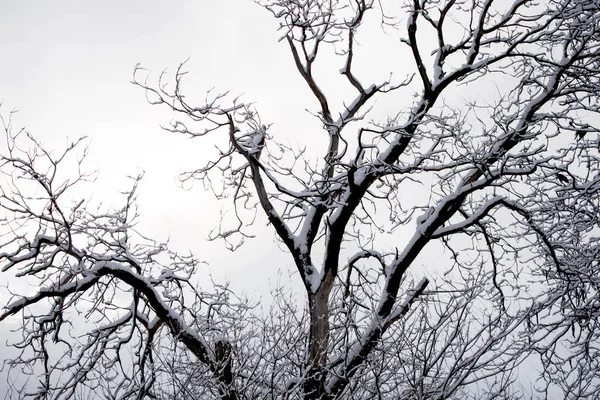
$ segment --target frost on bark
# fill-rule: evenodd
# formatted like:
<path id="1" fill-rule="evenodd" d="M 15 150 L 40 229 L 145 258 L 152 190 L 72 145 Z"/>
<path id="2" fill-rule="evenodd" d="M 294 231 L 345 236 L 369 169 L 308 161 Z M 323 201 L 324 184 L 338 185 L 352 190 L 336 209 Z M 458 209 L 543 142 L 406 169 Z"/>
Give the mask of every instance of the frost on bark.
<path id="1" fill-rule="evenodd" d="M 236 223 L 212 231 L 233 251 L 251 238 L 253 221 L 264 216 L 293 261 L 306 294 L 306 307 L 299 307 L 282 288 L 270 310 L 262 313 L 224 286 L 208 282 L 192 283 L 199 262 L 193 257 L 176 254 L 135 230 L 135 180 L 122 208 L 96 212 L 84 201 L 71 202 L 71 187 L 90 178 L 82 173 L 65 179 L 62 169 L 79 146 L 76 142 L 62 154 L 47 153 L 27 132 L 14 132 L 10 115 L 3 120 L 8 146 L 1 155 L 2 271 L 33 282 L 37 289 L 29 296 L 14 295 L 0 319 L 17 316 L 22 319 L 21 357 L 6 364 L 13 372 L 37 377 L 14 391 L 24 398 L 71 398 L 90 390 L 105 398 L 337 399 L 408 398 L 424 399 L 517 397 L 537 391 L 545 396 L 588 397 L 599 391 L 598 366 L 600 168 L 598 120 L 600 84 L 600 5 L 596 0 L 496 1 L 406 1 L 401 9 L 395 2 L 364 0 L 264 0 L 260 4 L 280 21 L 281 44 L 288 47 L 299 77 L 315 100 L 306 106 L 321 123 L 321 142 L 309 148 L 294 148 L 277 138 L 284 127 L 271 126 L 254 106 L 226 93 L 210 92 L 197 104 L 183 95 L 183 65 L 171 76 L 163 72 L 156 81 L 139 66 L 133 79 L 153 105 L 168 107 L 178 116 L 166 130 L 218 144 L 213 158 L 183 176 L 184 180 L 201 181 L 232 206 Z M 389 65 L 392 75 L 367 83 L 356 69 L 361 55 L 360 36 L 365 28 L 376 26 L 399 39 L 399 46 L 380 50 L 399 54 L 403 65 Z M 324 75 L 327 68 L 342 76 L 353 96 L 335 102 Z M 519 366 L 540 370 L 539 378 L 526 388 L 518 379 Z M 73 326 L 78 314 L 93 322 L 93 328 Z"/>

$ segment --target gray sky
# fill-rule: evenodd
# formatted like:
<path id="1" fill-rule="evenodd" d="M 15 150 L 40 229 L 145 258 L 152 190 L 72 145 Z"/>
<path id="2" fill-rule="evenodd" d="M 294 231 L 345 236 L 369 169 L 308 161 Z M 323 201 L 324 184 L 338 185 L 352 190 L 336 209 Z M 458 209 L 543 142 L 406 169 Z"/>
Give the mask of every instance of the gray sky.
<path id="1" fill-rule="evenodd" d="M 152 107 L 146 101 L 143 91 L 130 83 L 137 62 L 156 73 L 166 68 L 172 71 L 190 56 L 187 68 L 190 72 L 187 90 L 203 99 L 206 89 L 228 90 L 256 103 L 265 119 L 280 125 L 302 126 L 304 120 L 313 123 L 306 112 L 308 93 L 297 75 L 285 44 L 278 41 L 277 23 L 270 14 L 249 0 L 137 1 L 16 1 L 0 0 L 0 90 L 1 114 L 6 117 L 11 109 L 19 109 L 15 122 L 16 127 L 24 126 L 50 148 L 63 149 L 67 141 L 84 135 L 89 138 L 90 155 L 85 165 L 89 171 L 99 170 L 97 183 L 82 189 L 81 196 L 109 205 L 119 205 L 118 191 L 128 188 L 125 176 L 145 172 L 139 193 L 140 231 L 158 240 L 170 239 L 171 247 L 180 252 L 193 251 L 199 259 L 208 261 L 208 269 L 217 280 L 230 279 L 233 287 L 251 295 L 264 293 L 276 283 L 278 268 L 288 271 L 291 264 L 283 253 L 274 251 L 273 232 L 263 224 L 256 229 L 264 235 L 234 255 L 226 250 L 222 242 L 205 242 L 208 233 L 218 222 L 221 205 L 198 184 L 188 192 L 176 186 L 176 178 L 179 173 L 201 165 L 209 146 L 205 143 L 161 131 L 159 124 L 168 124 L 173 115 L 163 107 Z M 11 350 L 4 346 L 10 323 L 0 326 L 0 349 L 6 358 Z M 0 398 L 4 395 L 4 378 L 0 378 Z M 7 302 L 7 295 L 0 295 L 0 302 Z"/>
<path id="2" fill-rule="evenodd" d="M 278 41 L 277 23 L 268 12 L 249 0 L 141 1 L 26 1 L 16 2 L 0 0 L 0 47 L 3 53 L 0 68 L 0 97 L 3 115 L 14 108 L 19 110 L 15 125 L 23 126 L 51 147 L 62 148 L 70 137 L 89 136 L 90 152 L 87 167 L 100 173 L 93 191 L 94 199 L 109 204 L 115 202 L 116 191 L 126 189 L 125 175 L 146 171 L 139 195 L 141 229 L 152 237 L 163 240 L 170 238 L 174 248 L 181 251 L 193 250 L 199 258 L 209 262 L 211 271 L 219 277 L 228 270 L 227 276 L 243 283 L 251 293 L 262 268 L 275 272 L 274 265 L 265 266 L 262 251 L 244 250 L 247 265 L 237 264 L 221 243 L 204 243 L 208 231 L 217 223 L 221 206 L 199 184 L 187 193 L 176 186 L 175 179 L 180 172 L 199 166 L 208 145 L 162 131 L 158 125 L 168 123 L 173 116 L 163 107 L 152 107 L 146 101 L 142 90 L 129 83 L 137 62 L 157 73 L 165 68 L 174 71 L 178 64 L 190 57 L 187 91 L 202 99 L 207 89 L 228 90 L 256 103 L 265 119 L 278 124 L 302 125 L 302 119 L 311 119 L 305 111 L 308 93 L 294 70 L 285 43 Z M 273 236 L 269 229 L 266 239 L 267 244 Z"/>
<path id="3" fill-rule="evenodd" d="M 4 116 L 12 108 L 20 109 L 15 125 L 23 126 L 51 147 L 61 148 L 69 138 L 88 135 L 90 145 L 89 170 L 97 169 L 100 174 L 92 190 L 94 198 L 107 204 L 114 203 L 117 191 L 127 188 L 125 176 L 146 171 L 139 195 L 141 231 L 162 241 L 170 237 L 174 249 L 181 251 L 193 250 L 198 257 L 209 262 L 211 271 L 217 275 L 225 274 L 250 289 L 264 281 L 261 272 L 275 273 L 277 269 L 271 253 L 268 264 L 257 246 L 272 243 L 273 232 L 262 225 L 263 236 L 233 259 L 221 243 L 205 243 L 203 239 L 218 222 L 221 206 L 198 185 L 186 193 L 176 186 L 175 177 L 181 172 L 199 167 L 212 148 L 205 141 L 193 140 L 162 131 L 158 125 L 167 124 L 174 117 L 165 107 L 152 107 L 146 101 L 143 91 L 129 83 L 137 62 L 157 73 L 166 68 L 172 71 L 189 56 L 186 92 L 203 100 L 206 90 L 214 87 L 217 91 L 230 90 L 233 95 L 244 94 L 243 100 L 255 102 L 263 120 L 273 124 L 271 131 L 292 141 L 305 140 L 311 131 L 320 136 L 320 123 L 305 110 L 316 111 L 316 101 L 296 71 L 286 43 L 279 41 L 278 23 L 271 14 L 250 0 L 106 1 L 0 1 L 0 46 L 3 60 L 0 64 L 0 96 Z M 380 34 L 379 16 L 374 13 L 358 38 L 354 67 L 367 86 L 389 78 L 390 65 L 407 65 L 397 37 Z M 344 62 L 326 55 L 317 66 L 317 73 L 335 72 L 319 82 L 330 95 L 330 103 L 340 111 L 343 100 L 353 99 L 353 90 L 337 72 Z M 400 109 L 402 105 L 394 103 L 393 109 Z M 244 264 L 237 262 L 241 257 L 248 262 Z M 405 77 L 394 75 L 399 82 Z M 366 76 L 376 77 L 371 83 Z"/>

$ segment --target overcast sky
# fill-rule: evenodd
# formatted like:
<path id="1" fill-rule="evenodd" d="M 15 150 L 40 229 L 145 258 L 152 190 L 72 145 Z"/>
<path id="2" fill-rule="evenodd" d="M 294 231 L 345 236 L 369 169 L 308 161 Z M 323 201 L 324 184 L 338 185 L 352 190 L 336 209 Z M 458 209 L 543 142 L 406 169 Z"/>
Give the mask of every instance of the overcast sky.
<path id="1" fill-rule="evenodd" d="M 99 177 L 92 191 L 81 194 L 107 203 L 116 202 L 115 195 L 127 187 L 125 177 L 144 170 L 145 176 L 139 193 L 140 229 L 160 241 L 169 238 L 177 251 L 193 250 L 200 259 L 208 261 L 212 272 L 219 275 L 225 274 L 251 287 L 262 270 L 276 272 L 279 259 L 270 254 L 268 266 L 261 246 L 272 242 L 273 234 L 271 230 L 242 255 L 246 263 L 236 262 L 221 243 L 207 243 L 203 240 L 218 221 L 222 203 L 218 203 L 198 185 L 186 193 L 175 185 L 178 173 L 199 167 L 211 149 L 206 143 L 162 131 L 158 125 L 168 123 L 174 116 L 163 107 L 152 107 L 146 101 L 143 91 L 129 82 L 137 62 L 156 73 L 166 68 L 172 71 L 189 57 L 186 68 L 190 73 L 185 89 L 202 100 L 207 89 L 227 90 L 255 103 L 264 121 L 273 124 L 271 131 L 294 140 L 306 139 L 308 131 L 320 133 L 320 123 L 305 110 L 316 111 L 316 102 L 296 71 L 286 43 L 279 41 L 278 23 L 271 14 L 250 0 L 106 1 L 0 1 L 0 44 L 2 59 L 0 66 L 0 96 L 3 116 L 12 109 L 20 109 L 15 124 L 23 126 L 51 147 L 60 148 L 70 139 L 84 135 L 89 138 L 90 156 L 86 164 L 89 170 L 99 170 Z M 389 77 L 390 57 L 396 66 L 405 64 L 398 40 L 394 36 L 378 35 L 380 18 L 374 13 L 358 39 L 360 43 L 354 65 L 359 77 L 372 76 L 378 83 Z M 340 110 L 342 96 L 354 90 L 347 83 L 339 85 L 341 61 L 330 58 L 316 67 L 333 71 L 335 75 L 319 82 L 331 95 L 331 103 Z M 282 256 L 281 261 L 289 265 L 289 260 Z"/>
<path id="2" fill-rule="evenodd" d="M 71 139 L 87 135 L 90 148 L 87 170 L 99 170 L 97 184 L 83 189 L 81 195 L 94 201 L 118 205 L 120 198 L 118 192 L 127 188 L 126 176 L 146 173 L 139 192 L 140 231 L 159 240 L 170 239 L 171 247 L 180 252 L 193 251 L 199 259 L 209 262 L 206 268 L 217 280 L 230 279 L 233 287 L 258 296 L 276 284 L 277 270 L 283 268 L 285 282 L 292 263 L 283 253 L 275 251 L 273 232 L 266 226 L 257 227 L 264 235 L 234 257 L 221 242 L 205 242 L 208 233 L 218 222 L 222 205 L 199 185 L 185 192 L 175 184 L 178 173 L 201 166 L 208 146 L 202 142 L 162 131 L 159 125 L 168 123 L 173 116 L 164 108 L 150 106 L 146 101 L 143 91 L 131 84 L 132 73 L 137 63 L 157 73 L 166 68 L 172 71 L 189 57 L 187 68 L 190 72 L 188 92 L 196 92 L 201 99 L 209 88 L 244 95 L 246 100 L 256 102 L 264 118 L 281 125 L 301 126 L 308 116 L 305 111 L 308 93 L 293 70 L 293 64 L 284 43 L 278 41 L 277 23 L 270 14 L 250 0 L 104 1 L 0 1 L 0 111 L 5 118 L 12 109 L 20 110 L 15 119 L 16 127 L 24 126 L 50 148 L 61 149 Z M 11 325 L 5 323 L 0 328 L 1 350 L 7 355 L 3 342 Z M 1 295 L 0 301 L 8 301 L 7 295 Z"/>
<path id="3" fill-rule="evenodd" d="M 292 266 L 290 258 L 277 250 L 272 229 L 261 222 L 254 231 L 258 238 L 233 256 L 221 242 L 205 242 L 209 231 L 218 224 L 220 211 L 225 204 L 217 201 L 198 184 L 187 192 L 176 185 L 178 173 L 200 167 L 214 149 L 206 142 L 162 131 L 159 124 L 167 125 L 174 116 L 166 108 L 149 105 L 142 90 L 130 83 L 136 63 L 156 73 L 166 68 L 172 72 L 189 57 L 186 68 L 190 73 L 184 85 L 186 92 L 203 100 L 206 90 L 228 91 L 256 104 L 264 122 L 273 124 L 269 131 L 281 141 L 289 140 L 291 145 L 310 145 L 311 134 L 317 141 L 323 133 L 320 122 L 307 111 L 317 112 L 317 103 L 295 68 L 289 49 L 278 30 L 279 22 L 267 11 L 251 0 L 91 1 L 0 1 L 0 99 L 2 116 L 16 108 L 15 127 L 24 126 L 50 149 L 62 149 L 71 139 L 86 136 L 91 152 L 85 164 L 87 171 L 99 170 L 94 186 L 83 188 L 80 195 L 97 203 L 120 205 L 119 192 L 128 188 L 126 176 L 146 173 L 139 191 L 140 221 L 138 228 L 147 236 L 160 240 L 170 239 L 171 248 L 180 252 L 193 251 L 199 259 L 208 261 L 208 270 L 218 279 L 230 279 L 233 287 L 249 294 L 263 293 L 275 284 L 278 269 L 283 270 L 285 279 Z M 365 86 L 387 80 L 393 65 L 395 82 L 404 80 L 402 68 L 413 69 L 396 36 L 383 34 L 380 28 L 380 16 L 373 10 L 359 35 L 353 67 Z M 344 62 L 325 50 L 316 67 L 320 85 L 328 94 L 334 112 L 343 110 L 342 100 L 351 101 L 356 91 L 338 73 Z M 377 115 L 394 114 L 414 98 L 401 90 L 396 101 L 390 108 L 380 107 Z M 395 237 L 396 246 L 403 239 Z"/>
<path id="4" fill-rule="evenodd" d="M 221 206 L 198 185 L 188 193 L 177 187 L 175 178 L 180 172 L 200 166 L 206 144 L 162 131 L 158 125 L 168 123 L 173 116 L 165 108 L 149 106 L 142 90 L 129 83 L 137 62 L 157 73 L 166 68 L 172 71 L 190 56 L 187 68 L 191 73 L 187 90 L 203 98 L 206 89 L 227 90 L 256 102 L 264 117 L 271 121 L 294 122 L 294 118 L 306 118 L 302 96 L 308 95 L 299 78 L 293 74 L 293 65 L 283 42 L 278 42 L 277 23 L 268 12 L 249 0 L 173 1 L 0 1 L 0 44 L 2 59 L 0 66 L 0 96 L 3 116 L 12 109 L 19 109 L 15 124 L 24 127 L 51 147 L 60 148 L 70 139 L 84 135 L 89 138 L 90 156 L 86 164 L 89 170 L 99 170 L 99 178 L 91 193 L 83 193 L 105 203 L 117 202 L 117 192 L 126 188 L 125 176 L 145 171 L 139 197 L 141 230 L 160 240 L 171 239 L 172 246 L 179 251 L 193 250 L 200 259 L 207 260 L 214 275 L 234 277 L 252 292 L 260 270 L 277 271 L 274 265 L 266 266 L 263 251 L 245 251 L 246 264 L 236 263 L 221 243 L 205 243 L 204 239 L 217 222 Z M 271 230 L 261 243 L 273 241 Z"/>

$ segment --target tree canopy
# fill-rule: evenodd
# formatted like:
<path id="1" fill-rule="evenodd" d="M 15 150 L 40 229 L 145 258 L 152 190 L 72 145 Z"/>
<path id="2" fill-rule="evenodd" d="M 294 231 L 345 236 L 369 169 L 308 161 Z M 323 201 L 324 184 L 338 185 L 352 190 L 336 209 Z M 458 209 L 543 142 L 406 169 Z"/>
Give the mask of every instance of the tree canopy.
<path id="1" fill-rule="evenodd" d="M 46 150 L 29 132 L 14 128 L 11 114 L 2 119 L 8 145 L 0 155 L 2 222 L 0 260 L 1 270 L 36 285 L 32 295 L 15 294 L 0 317 L 22 316 L 20 358 L 6 361 L 13 373 L 37 377 L 14 392 L 23 398 L 77 398 L 93 392 L 99 398 L 341 399 L 423 399 L 558 396 L 576 398 L 593 396 L 600 388 L 599 371 L 600 195 L 600 4 L 595 0 L 494 1 L 416 0 L 399 5 L 382 0 L 266 0 L 258 2 L 280 22 L 281 45 L 287 46 L 298 74 L 314 97 L 307 109 L 321 125 L 314 141 L 299 136 L 294 146 L 284 139 L 286 127 L 272 125 L 260 112 L 260 106 L 217 88 L 197 97 L 185 85 L 185 63 L 173 73 L 152 74 L 137 65 L 132 78 L 152 105 L 169 108 L 175 117 L 164 129 L 215 146 L 212 159 L 198 160 L 198 167 L 182 176 L 183 181 L 199 181 L 231 210 L 209 239 L 222 240 L 231 251 L 252 243 L 255 222 L 265 220 L 294 265 L 307 300 L 299 305 L 283 287 L 275 291 L 273 307 L 262 311 L 223 284 L 195 280 L 200 260 L 174 252 L 135 229 L 137 177 L 123 204 L 109 211 L 70 197 L 73 186 L 88 179 L 78 141 L 59 153 Z M 398 46 L 380 51 L 402 54 L 403 65 L 389 65 L 390 75 L 370 83 L 357 70 L 363 29 L 376 27 L 397 40 Z M 519 377 L 524 369 L 537 371 L 530 383 Z M 327 83 L 335 74 L 345 88 Z M 83 318 L 94 323 L 92 329 L 77 323 Z M 360 65 L 378 64 L 376 58 Z"/>

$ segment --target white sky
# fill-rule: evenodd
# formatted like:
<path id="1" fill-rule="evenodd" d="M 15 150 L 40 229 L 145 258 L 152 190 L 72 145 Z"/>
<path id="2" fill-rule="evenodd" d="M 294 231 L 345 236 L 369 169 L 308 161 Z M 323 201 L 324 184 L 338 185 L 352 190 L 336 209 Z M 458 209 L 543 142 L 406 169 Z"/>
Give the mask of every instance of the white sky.
<path id="1" fill-rule="evenodd" d="M 275 123 L 280 115 L 287 115 L 285 122 L 300 125 L 307 105 L 300 97 L 308 94 L 297 75 L 284 42 L 278 43 L 277 23 L 270 14 L 249 0 L 137 1 L 82 2 L 78 1 L 38 1 L 16 2 L 0 0 L 0 47 L 3 53 L 0 68 L 0 97 L 3 115 L 14 108 L 19 109 L 15 125 L 23 126 L 51 147 L 62 148 L 70 137 L 89 136 L 91 155 L 87 163 L 88 170 L 98 169 L 100 176 L 94 188 L 94 198 L 107 204 L 114 203 L 117 192 L 126 188 L 125 176 L 145 172 L 139 195 L 141 229 L 152 237 L 164 240 L 169 238 L 177 251 L 193 250 L 199 258 L 209 262 L 211 271 L 219 277 L 226 269 L 232 281 L 240 281 L 252 293 L 254 284 L 265 281 L 257 278 L 265 257 L 256 247 L 244 251 L 245 265 L 235 261 L 221 242 L 204 243 L 208 231 L 217 223 L 221 206 L 198 185 L 188 193 L 176 187 L 176 176 L 181 172 L 201 165 L 208 144 L 162 131 L 158 125 L 168 123 L 173 116 L 163 107 L 152 107 L 146 101 L 143 91 L 130 83 L 134 67 L 139 62 L 156 73 L 167 67 L 171 71 L 190 56 L 187 68 L 191 73 L 186 89 L 202 98 L 207 89 L 228 90 L 256 102 L 264 118 Z M 269 243 L 273 236 L 269 229 L 260 241 Z M 268 269 L 274 272 L 277 266 L 269 265 Z"/>
<path id="2" fill-rule="evenodd" d="M 156 72 L 167 68 L 172 71 L 183 61 L 191 57 L 186 68 L 191 72 L 187 90 L 203 98 L 206 89 L 229 90 L 235 94 L 245 93 L 245 99 L 258 102 L 263 118 L 276 123 L 284 121 L 291 126 L 302 126 L 308 93 L 299 77 L 294 73 L 292 60 L 284 43 L 278 43 L 277 23 L 270 14 L 249 0 L 105 1 L 18 1 L 0 0 L 0 111 L 5 118 L 12 109 L 19 109 L 15 122 L 16 127 L 26 126 L 28 130 L 50 147 L 59 149 L 65 146 L 68 138 L 89 136 L 90 156 L 86 164 L 88 170 L 99 170 L 98 182 L 81 195 L 109 205 L 118 202 L 118 191 L 126 188 L 126 175 L 134 175 L 143 170 L 146 174 L 139 191 L 140 229 L 149 236 L 161 240 L 169 238 L 173 249 L 183 252 L 193 251 L 199 259 L 208 261 L 210 271 L 217 280 L 230 279 L 234 289 L 260 295 L 276 284 L 277 270 L 283 266 L 285 283 L 292 263 L 284 254 L 273 250 L 274 236 L 270 229 L 262 225 L 259 239 L 235 254 L 228 252 L 222 242 L 205 242 L 208 233 L 219 221 L 220 204 L 198 184 L 192 191 L 184 191 L 175 184 L 178 173 L 201 166 L 208 146 L 203 142 L 161 131 L 159 124 L 168 124 L 173 115 L 163 107 L 152 107 L 146 101 L 143 91 L 130 83 L 136 63 Z M 1 351 L 7 356 L 4 340 L 11 325 L 5 323 L 0 328 Z M 3 376 L 0 381 L 0 398 L 4 395 Z M 8 300 L 5 295 L 0 295 L 0 303 Z"/>
<path id="3" fill-rule="evenodd" d="M 272 231 L 262 224 L 263 234 L 234 258 L 220 242 L 207 243 L 203 240 L 219 220 L 220 204 L 198 184 L 188 193 L 175 186 L 178 173 L 201 166 L 212 148 L 205 140 L 195 140 L 162 131 L 158 125 L 167 124 L 174 116 L 164 107 L 154 107 L 147 104 L 143 91 L 129 82 L 137 62 L 156 73 L 166 68 L 172 71 L 189 56 L 186 92 L 203 99 L 206 90 L 229 91 L 255 103 L 264 122 L 273 123 L 271 131 L 294 142 L 305 141 L 312 131 L 320 136 L 320 123 L 305 110 L 316 111 L 316 101 L 295 69 L 287 44 L 279 41 L 278 23 L 271 14 L 250 0 L 106 1 L 99 2 L 65 1 L 0 1 L 0 47 L 3 53 L 0 68 L 0 98 L 3 116 L 13 108 L 20 109 L 15 125 L 23 126 L 51 147 L 60 148 L 66 144 L 66 138 L 89 137 L 91 155 L 87 163 L 88 170 L 98 170 L 100 175 L 93 189 L 94 199 L 112 205 L 118 190 L 127 188 L 125 176 L 145 172 L 139 195 L 140 227 L 145 234 L 160 240 L 169 238 L 177 251 L 191 250 L 201 259 L 209 262 L 211 272 L 218 276 L 227 275 L 235 286 L 238 281 L 251 293 L 255 285 L 261 292 L 269 286 L 261 272 L 268 271 L 273 277 L 279 267 L 292 265 L 286 256 L 266 250 L 274 237 Z M 388 79 L 391 65 L 406 65 L 397 37 L 370 34 L 379 31 L 379 16 L 375 14 L 358 39 L 361 45 L 356 51 L 355 66 L 359 77 L 376 76 L 373 82 L 365 80 L 365 86 Z M 341 100 L 352 101 L 353 89 L 346 83 L 341 87 L 338 71 L 344 63 L 325 54 L 327 61 L 316 66 L 336 73 L 319 82 L 330 93 L 333 106 L 341 109 Z M 399 82 L 405 76 L 393 75 Z"/>

